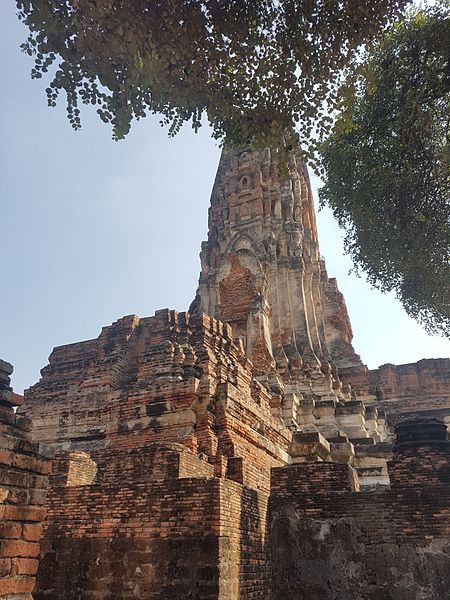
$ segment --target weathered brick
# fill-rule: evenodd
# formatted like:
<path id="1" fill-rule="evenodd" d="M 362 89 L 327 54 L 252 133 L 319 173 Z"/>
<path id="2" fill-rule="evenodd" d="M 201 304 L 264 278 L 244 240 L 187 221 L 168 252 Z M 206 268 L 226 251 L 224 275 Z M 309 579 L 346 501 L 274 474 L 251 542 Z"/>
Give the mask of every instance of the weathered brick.
<path id="1" fill-rule="evenodd" d="M 11 567 L 12 562 L 10 558 L 0 558 L 0 578 L 8 577 L 10 575 Z"/>
<path id="2" fill-rule="evenodd" d="M 39 541 L 42 534 L 42 523 L 36 524 L 25 523 L 23 526 L 23 538 L 28 541 L 35 541 L 35 542 Z"/>
<path id="3" fill-rule="evenodd" d="M 15 522 L 2 522 L 0 525 L 0 538 L 11 539 L 17 539 L 21 537 L 22 531 L 22 524 Z"/>
<path id="4" fill-rule="evenodd" d="M 26 576 L 18 576 L 16 577 L 6 577 L 0 581 L 0 594 L 8 598 L 8 594 L 9 595 L 19 594 L 28 592 L 29 593 L 33 592 L 34 588 L 34 578 Z"/>
<path id="5" fill-rule="evenodd" d="M 30 575 L 35 576 L 37 572 L 39 561 L 34 558 L 19 558 L 14 560 L 14 566 L 17 570 L 17 575 Z"/>
<path id="6" fill-rule="evenodd" d="M 23 540 L 0 540 L 0 556 L 5 557 L 29 557 L 33 558 L 39 556 L 39 543 L 31 542 Z"/>

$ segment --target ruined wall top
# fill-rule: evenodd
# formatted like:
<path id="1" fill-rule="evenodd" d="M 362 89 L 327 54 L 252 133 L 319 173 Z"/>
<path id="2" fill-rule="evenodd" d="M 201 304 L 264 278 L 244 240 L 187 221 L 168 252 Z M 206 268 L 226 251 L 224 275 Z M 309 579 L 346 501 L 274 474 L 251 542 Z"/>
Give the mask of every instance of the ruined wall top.
<path id="1" fill-rule="evenodd" d="M 7 410 L 12 411 L 14 407 L 21 405 L 23 400 L 22 396 L 13 392 L 11 385 L 10 377 L 13 372 L 13 365 L 5 361 L 0 359 L 0 408 L 5 411 Z"/>

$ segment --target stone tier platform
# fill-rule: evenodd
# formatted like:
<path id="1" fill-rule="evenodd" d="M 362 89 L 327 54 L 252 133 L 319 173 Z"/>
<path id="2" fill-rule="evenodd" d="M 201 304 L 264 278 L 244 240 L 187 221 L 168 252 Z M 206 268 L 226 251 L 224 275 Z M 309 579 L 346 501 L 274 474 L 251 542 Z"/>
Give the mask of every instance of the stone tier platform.
<path id="1" fill-rule="evenodd" d="M 135 447 L 150 442 L 179 442 L 200 456 L 206 455 L 209 461 L 219 463 L 224 459 L 239 459 L 243 465 L 245 484 L 263 491 L 268 489 L 271 467 L 285 465 L 299 459 L 299 444 L 292 440 L 303 436 L 304 459 L 335 460 L 366 468 L 380 466 L 380 453 L 370 464 L 368 452 L 359 466 L 355 448 L 373 448 L 388 437 L 384 413 L 373 406 L 366 408 L 362 401 L 333 396 L 326 389 L 320 397 L 316 378 L 302 381 L 302 391 L 292 392 L 292 385 L 279 379 L 277 387 L 263 385 L 239 340 L 235 339 L 230 326 L 206 315 L 194 315 L 163 309 L 148 319 L 130 315 L 103 329 L 98 338 L 54 349 L 38 383 L 25 392 L 25 401 L 19 412 L 33 418 L 34 438 L 60 450 L 90 452 L 109 447 Z M 324 438 L 326 451 L 320 445 L 308 445 L 308 436 Z M 382 476 L 386 480 L 385 465 Z"/>

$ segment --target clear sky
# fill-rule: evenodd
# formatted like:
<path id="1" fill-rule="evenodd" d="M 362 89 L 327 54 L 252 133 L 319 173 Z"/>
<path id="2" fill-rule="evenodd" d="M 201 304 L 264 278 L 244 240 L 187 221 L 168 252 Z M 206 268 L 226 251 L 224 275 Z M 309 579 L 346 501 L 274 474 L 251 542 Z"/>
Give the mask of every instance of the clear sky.
<path id="1" fill-rule="evenodd" d="M 30 80 L 31 60 L 18 49 L 27 32 L 15 16 L 15 3 L 11 0 L 0 3 L 0 80 L 3 88 L 0 97 L 0 222 L 1 226 L 0 335 L 0 357 L 16 366 L 12 381 L 16 393 L 35 383 L 53 347 L 98 336 L 102 327 L 129 313 L 147 316 L 164 307 L 186 310 L 195 294 L 199 272 L 198 250 L 207 232 L 207 209 L 220 151 L 206 127 L 196 134 L 186 127 L 175 139 L 169 139 L 154 116 L 134 124 L 126 141 L 112 142 L 110 128 L 99 120 L 94 111 L 84 112 L 82 132 L 73 132 L 66 118 L 63 101 L 55 110 L 46 107 L 45 81 Z M 450 342 L 446 339 L 428 336 L 404 311 L 394 297 L 371 290 L 364 280 L 348 275 L 352 263 L 344 255 L 340 232 L 326 210 L 318 215 L 320 243 L 330 276 L 336 276 L 345 296 L 354 331 L 354 346 L 370 369 L 387 362 L 399 364 L 427 357 L 450 357 Z"/>

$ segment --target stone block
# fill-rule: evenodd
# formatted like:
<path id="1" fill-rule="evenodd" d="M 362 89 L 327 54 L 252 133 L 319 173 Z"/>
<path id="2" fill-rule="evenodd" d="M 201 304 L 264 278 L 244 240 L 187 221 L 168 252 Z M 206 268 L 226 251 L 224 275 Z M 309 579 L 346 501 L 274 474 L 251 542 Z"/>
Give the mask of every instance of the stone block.
<path id="1" fill-rule="evenodd" d="M 293 435 L 290 451 L 293 463 L 328 460 L 330 456 L 330 445 L 324 437 L 318 432 L 310 432 L 306 433 L 302 432 L 295 432 Z"/>
<path id="2" fill-rule="evenodd" d="M 347 463 L 352 465 L 354 460 L 355 454 L 355 449 L 353 443 L 346 441 L 348 442 L 335 442 L 330 443 L 330 450 L 331 460 L 340 463 Z"/>

